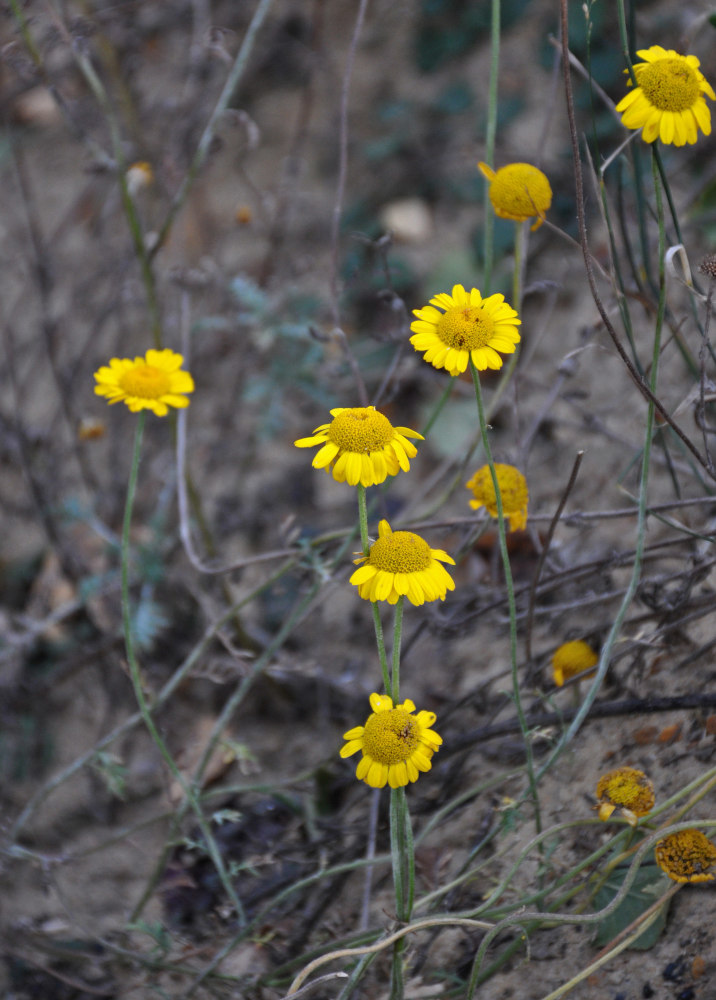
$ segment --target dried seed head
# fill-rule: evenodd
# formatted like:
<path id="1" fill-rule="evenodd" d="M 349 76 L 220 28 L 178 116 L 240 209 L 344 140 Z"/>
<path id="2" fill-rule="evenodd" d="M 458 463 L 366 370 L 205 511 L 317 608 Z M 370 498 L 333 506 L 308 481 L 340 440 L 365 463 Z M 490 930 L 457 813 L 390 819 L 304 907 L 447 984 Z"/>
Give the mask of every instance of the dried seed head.
<path id="1" fill-rule="evenodd" d="M 712 279 L 716 279 L 716 254 L 710 254 L 705 256 L 699 266 L 699 271 Z"/>

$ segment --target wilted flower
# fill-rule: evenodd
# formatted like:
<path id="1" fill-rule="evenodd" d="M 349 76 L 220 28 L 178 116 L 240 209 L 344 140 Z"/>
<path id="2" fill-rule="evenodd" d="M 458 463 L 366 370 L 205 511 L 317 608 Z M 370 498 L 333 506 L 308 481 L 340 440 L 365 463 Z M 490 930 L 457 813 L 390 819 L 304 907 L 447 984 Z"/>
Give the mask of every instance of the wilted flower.
<path id="1" fill-rule="evenodd" d="M 561 645 L 555 652 L 552 659 L 553 678 L 557 686 L 562 686 L 566 680 L 578 675 L 594 667 L 598 661 L 598 656 L 588 644 L 582 640 L 572 640 Z"/>
<path id="2" fill-rule="evenodd" d="M 527 520 L 528 492 L 526 478 L 515 466 L 495 462 L 495 470 L 499 487 L 504 517 L 510 519 L 510 531 L 525 529 Z M 484 506 L 492 517 L 498 518 L 497 499 L 490 468 L 486 465 L 476 471 L 466 484 L 466 488 L 472 491 L 474 498 L 468 502 L 473 509 L 478 509 Z"/>
<path id="3" fill-rule="evenodd" d="M 552 190 L 548 179 L 542 171 L 528 163 L 515 163 L 509 164 L 495 171 L 483 162 L 479 162 L 478 166 L 483 175 L 490 181 L 489 196 L 497 217 L 522 222 L 537 216 L 537 218 L 531 229 L 536 229 L 543 223 L 546 211 L 550 208 L 552 199 Z"/>
<path id="4" fill-rule="evenodd" d="M 713 868 L 716 868 L 716 846 L 699 830 L 691 828 L 671 834 L 656 843 L 655 852 L 657 864 L 674 881 L 682 883 L 694 883 L 714 880 Z"/>
<path id="5" fill-rule="evenodd" d="M 643 771 L 630 767 L 622 767 L 611 771 L 601 777 L 597 785 L 596 794 L 599 804 L 599 818 L 604 821 L 610 818 L 617 808 L 632 826 L 636 825 L 637 818 L 648 814 L 654 806 L 654 792 L 652 783 Z"/>

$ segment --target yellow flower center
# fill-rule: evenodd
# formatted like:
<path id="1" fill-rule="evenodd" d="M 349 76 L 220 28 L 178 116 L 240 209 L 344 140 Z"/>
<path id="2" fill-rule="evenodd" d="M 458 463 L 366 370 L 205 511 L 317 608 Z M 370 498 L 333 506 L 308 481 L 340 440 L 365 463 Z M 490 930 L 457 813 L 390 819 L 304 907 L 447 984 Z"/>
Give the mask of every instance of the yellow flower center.
<path id="1" fill-rule="evenodd" d="M 494 320 L 488 311 L 481 307 L 454 307 L 447 310 L 437 323 L 437 334 L 440 340 L 446 345 L 453 348 L 470 351 L 486 346 L 494 334 Z"/>
<path id="2" fill-rule="evenodd" d="M 408 759 L 419 744 L 420 728 L 418 722 L 403 708 L 399 707 L 371 715 L 365 724 L 363 736 L 363 750 L 366 755 L 383 764 L 395 764 Z"/>
<path id="3" fill-rule="evenodd" d="M 529 164 L 517 163 L 501 168 L 497 173 L 490 186 L 490 198 L 495 209 L 507 213 L 510 218 L 527 219 L 537 214 L 544 213 L 551 205 L 552 191 L 547 177 L 537 168 Z"/>
<path id="4" fill-rule="evenodd" d="M 431 551 L 427 542 L 414 533 L 402 531 L 396 531 L 391 534 L 378 538 L 371 547 L 368 562 L 372 566 L 389 573 L 411 573 L 425 570 L 430 566 L 432 559 Z"/>
<path id="5" fill-rule="evenodd" d="M 127 395 L 145 399 L 159 399 L 164 395 L 170 392 L 171 384 L 169 374 L 151 365 L 137 365 L 119 376 L 118 383 Z"/>
<path id="6" fill-rule="evenodd" d="M 682 58 L 668 57 L 652 63 L 642 64 L 637 75 L 637 81 L 644 94 L 652 105 L 662 111 L 681 112 L 693 106 L 699 97 L 699 81 L 695 70 Z"/>
<path id="7" fill-rule="evenodd" d="M 382 414 L 372 407 L 349 409 L 335 416 L 328 430 L 328 438 L 346 452 L 367 454 L 381 450 L 393 439 L 394 430 L 389 420 Z"/>

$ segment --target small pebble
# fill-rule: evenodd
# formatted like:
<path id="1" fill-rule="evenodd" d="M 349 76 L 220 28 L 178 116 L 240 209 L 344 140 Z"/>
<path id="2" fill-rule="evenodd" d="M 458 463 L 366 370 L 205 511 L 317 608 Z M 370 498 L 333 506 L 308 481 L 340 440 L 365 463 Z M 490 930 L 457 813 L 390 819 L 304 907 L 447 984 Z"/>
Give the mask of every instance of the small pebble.
<path id="1" fill-rule="evenodd" d="M 666 966 L 662 973 L 663 979 L 667 981 L 676 982 L 680 981 L 683 977 L 686 970 L 686 963 L 685 958 L 681 957 Z"/>

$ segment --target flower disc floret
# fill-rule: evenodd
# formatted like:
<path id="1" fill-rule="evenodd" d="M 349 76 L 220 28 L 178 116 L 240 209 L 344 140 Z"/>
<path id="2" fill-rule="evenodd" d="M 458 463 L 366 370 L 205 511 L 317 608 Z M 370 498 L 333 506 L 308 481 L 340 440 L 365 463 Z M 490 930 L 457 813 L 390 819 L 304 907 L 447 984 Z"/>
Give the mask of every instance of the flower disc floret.
<path id="1" fill-rule="evenodd" d="M 535 166 L 527 163 L 515 163 L 509 164 L 495 171 L 483 162 L 479 162 L 478 166 L 483 175 L 489 180 L 489 197 L 497 216 L 501 218 L 521 222 L 537 217 L 532 229 L 537 229 L 542 223 L 552 201 L 552 190 L 547 176 Z"/>
<path id="2" fill-rule="evenodd" d="M 112 358 L 108 366 L 101 367 L 94 375 L 96 381 L 95 394 L 105 397 L 110 405 L 123 401 L 133 413 L 147 409 L 162 417 L 168 413 L 169 407 L 182 408 L 189 406 L 189 400 L 185 394 L 193 392 L 194 384 L 191 374 L 181 369 L 184 357 L 168 349 L 158 350 L 148 350 L 144 358 L 124 359 Z"/>
<path id="3" fill-rule="evenodd" d="M 401 531 L 393 532 L 387 520 L 380 520 L 378 539 L 373 543 L 367 556 L 362 556 L 354 561 L 360 566 L 351 576 L 350 583 L 357 586 L 360 597 L 373 602 L 384 601 L 395 605 L 401 596 L 406 596 L 413 605 L 419 606 L 427 601 L 444 600 L 447 592 L 455 588 L 454 582 L 441 563 L 446 562 L 454 565 L 454 560 L 442 550 L 433 549 L 419 536 L 411 532 Z"/>
<path id="4" fill-rule="evenodd" d="M 416 351 L 424 352 L 423 359 L 437 368 L 443 368 L 453 377 L 466 371 L 470 358 L 478 370 L 502 368 L 503 360 L 500 354 L 513 354 L 521 338 L 516 328 L 522 324 L 517 313 L 505 300 L 502 294 L 494 294 L 484 299 L 475 287 L 468 292 L 462 285 L 454 285 L 451 294 L 441 293 L 432 298 L 429 305 L 412 311 L 417 318 L 411 325 L 414 335 L 409 339 Z"/>
<path id="5" fill-rule="evenodd" d="M 655 855 L 658 866 L 673 880 L 680 883 L 695 883 L 713 881 L 716 867 L 716 846 L 701 831 L 692 828 L 673 833 L 658 842 L 655 847 Z"/>
<path id="6" fill-rule="evenodd" d="M 699 128 L 706 136 L 711 133 L 711 113 L 703 95 L 715 100 L 716 96 L 713 89 L 699 69 L 700 63 L 696 56 L 682 55 L 671 49 L 667 50 L 657 45 L 637 53 L 644 61 L 634 65 L 633 70 L 637 85 L 616 105 L 616 111 L 622 114 L 622 124 L 629 129 L 643 129 L 641 138 L 650 143 L 659 138 L 663 143 L 681 146 L 686 143 L 693 144 L 697 141 Z"/>
<path id="7" fill-rule="evenodd" d="M 312 462 L 313 468 L 324 468 L 337 482 L 347 482 L 354 487 L 359 483 L 366 487 L 379 484 L 400 471 L 410 471 L 409 459 L 415 457 L 418 451 L 409 438 L 424 440 L 421 434 L 406 427 L 394 427 L 384 414 L 370 407 L 336 408 L 330 411 L 333 420 L 316 428 L 312 436 L 294 441 L 295 446 L 300 448 L 321 445 Z"/>
<path id="8" fill-rule="evenodd" d="M 523 530 L 527 524 L 528 492 L 527 483 L 523 474 L 514 466 L 495 462 L 495 471 L 498 481 L 504 517 L 510 519 L 510 531 Z M 469 501 L 470 507 L 478 509 L 484 506 L 493 518 L 498 518 L 497 497 L 489 465 L 485 465 L 475 472 L 469 481 L 465 484 L 467 489 L 471 490 L 474 498 Z"/>
<path id="9" fill-rule="evenodd" d="M 373 712 L 364 725 L 353 728 L 344 734 L 345 743 L 340 752 L 341 757 L 346 758 L 361 750 L 362 757 L 357 766 L 356 777 L 374 788 L 381 788 L 388 784 L 394 789 L 418 780 L 420 772 L 430 771 L 432 757 L 444 741 L 431 727 L 437 718 L 433 712 L 423 711 L 415 714 L 415 704 L 410 700 L 394 706 L 391 697 L 374 693 L 369 697 Z"/>
<path id="10" fill-rule="evenodd" d="M 654 806 L 655 799 L 653 785 L 644 772 L 635 768 L 623 767 L 610 771 L 601 777 L 597 785 L 596 794 L 599 804 L 599 818 L 604 821 L 610 818 L 617 808 L 631 825 L 635 825 L 637 818 L 648 814 Z"/>
<path id="11" fill-rule="evenodd" d="M 595 651 L 584 640 L 572 640 L 561 645 L 555 652 L 552 658 L 553 678 L 556 685 L 561 687 L 566 680 L 585 672 L 596 665 L 599 658 Z"/>

